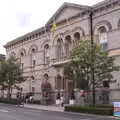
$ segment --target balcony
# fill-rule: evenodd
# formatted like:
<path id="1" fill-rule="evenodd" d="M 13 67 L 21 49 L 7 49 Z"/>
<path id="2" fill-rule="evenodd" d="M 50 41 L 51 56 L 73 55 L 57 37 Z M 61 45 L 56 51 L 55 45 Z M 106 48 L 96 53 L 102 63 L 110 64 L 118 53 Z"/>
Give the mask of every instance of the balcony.
<path id="1" fill-rule="evenodd" d="M 52 67 L 53 66 L 57 66 L 62 65 L 71 61 L 72 60 L 67 57 L 59 57 L 61 58 L 52 59 L 51 62 Z"/>
<path id="2" fill-rule="evenodd" d="M 52 53 L 50 58 L 50 62 L 52 66 L 57 66 L 62 65 L 71 61 L 70 58 L 71 45 L 68 49 L 68 46 L 64 44 L 63 43 L 62 48 L 58 47 L 60 46 L 53 46 L 51 50 L 52 50 L 51 53 Z"/>

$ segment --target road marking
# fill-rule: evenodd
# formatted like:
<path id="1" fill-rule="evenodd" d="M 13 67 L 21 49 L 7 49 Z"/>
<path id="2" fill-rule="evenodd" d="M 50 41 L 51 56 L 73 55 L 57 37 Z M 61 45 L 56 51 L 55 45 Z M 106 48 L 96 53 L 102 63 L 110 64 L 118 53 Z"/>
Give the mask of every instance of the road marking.
<path id="1" fill-rule="evenodd" d="M 84 119 L 79 119 L 82 120 L 92 120 L 90 118 L 86 118 Z"/>
<path id="2" fill-rule="evenodd" d="M 8 110 L 0 109 L 0 112 L 8 112 Z"/>

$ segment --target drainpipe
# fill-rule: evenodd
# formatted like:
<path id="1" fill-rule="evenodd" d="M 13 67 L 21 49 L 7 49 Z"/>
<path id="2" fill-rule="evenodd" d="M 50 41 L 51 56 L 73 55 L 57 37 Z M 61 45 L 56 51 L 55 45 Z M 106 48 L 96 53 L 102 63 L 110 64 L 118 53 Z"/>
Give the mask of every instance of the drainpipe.
<path id="1" fill-rule="evenodd" d="M 90 33 L 91 47 L 91 73 L 92 87 L 92 101 L 93 99 L 92 104 L 95 105 L 96 104 L 95 95 L 96 97 L 95 90 L 95 82 L 94 69 L 94 55 L 95 55 L 94 51 L 95 53 L 94 48 L 94 39 L 93 26 L 93 12 L 91 8 L 89 16 L 90 20 Z"/>

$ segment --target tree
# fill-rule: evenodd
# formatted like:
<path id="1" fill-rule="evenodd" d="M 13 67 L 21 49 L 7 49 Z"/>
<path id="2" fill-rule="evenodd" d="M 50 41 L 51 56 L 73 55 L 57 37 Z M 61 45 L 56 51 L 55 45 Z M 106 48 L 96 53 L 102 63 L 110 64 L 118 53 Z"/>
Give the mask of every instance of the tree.
<path id="1" fill-rule="evenodd" d="M 93 48 L 91 48 L 91 44 L 90 40 L 80 40 L 76 46 L 75 46 L 71 52 L 71 57 L 70 55 L 71 62 L 64 66 L 64 73 L 65 77 L 69 77 L 76 81 L 76 87 L 82 89 L 87 90 L 87 91 L 91 89 L 91 84 L 92 86 L 93 82 L 91 79 L 91 51 L 95 50 L 94 51 L 94 70 L 95 82 L 94 80 L 95 87 L 97 87 L 101 86 L 104 81 L 108 81 L 109 82 L 113 80 L 113 76 L 112 72 L 114 71 L 118 71 L 119 70 L 119 66 L 116 66 L 114 63 L 114 57 L 109 56 L 108 52 L 107 51 L 103 51 L 99 45 L 95 43 L 94 42 Z"/>
<path id="2" fill-rule="evenodd" d="M 5 61 L 0 61 L 0 83 L 1 89 L 2 97 L 4 97 L 4 91 L 5 87 L 6 87 L 4 83 L 5 81 L 6 74 L 5 71 L 5 66 L 4 68 L 5 64 Z"/>
<path id="3" fill-rule="evenodd" d="M 1 62 L 0 71 L 0 78 L 1 84 L 2 86 L 6 86 L 8 90 L 8 94 L 9 98 L 12 92 L 12 88 L 17 87 L 17 83 L 18 84 L 24 81 L 25 80 L 23 76 L 22 75 L 22 71 L 20 67 L 20 64 L 16 58 L 12 56 L 12 58 L 11 56 L 8 60 L 4 61 Z"/>

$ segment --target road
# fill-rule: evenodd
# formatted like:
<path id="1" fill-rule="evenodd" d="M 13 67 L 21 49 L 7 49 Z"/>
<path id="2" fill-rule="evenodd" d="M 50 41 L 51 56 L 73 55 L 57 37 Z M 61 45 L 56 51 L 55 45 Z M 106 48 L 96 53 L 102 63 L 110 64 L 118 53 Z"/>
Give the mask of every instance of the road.
<path id="1" fill-rule="evenodd" d="M 100 116 L 85 115 L 83 114 L 79 115 L 81 114 L 73 114 L 61 112 L 53 112 L 40 110 L 32 109 L 24 108 L 20 108 L 13 106 L 4 104 L 0 104 L 0 120 L 115 120 L 115 118 L 108 118 Z"/>

